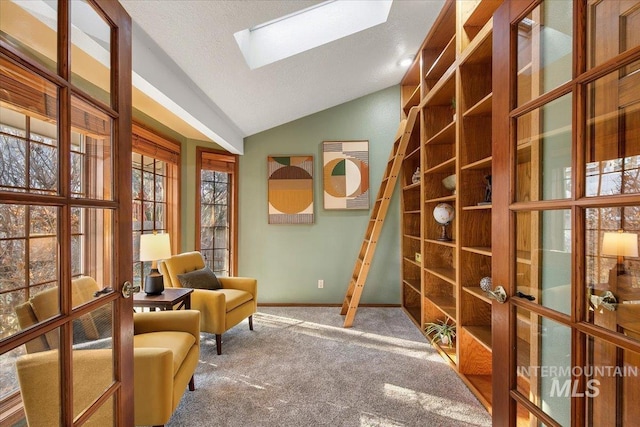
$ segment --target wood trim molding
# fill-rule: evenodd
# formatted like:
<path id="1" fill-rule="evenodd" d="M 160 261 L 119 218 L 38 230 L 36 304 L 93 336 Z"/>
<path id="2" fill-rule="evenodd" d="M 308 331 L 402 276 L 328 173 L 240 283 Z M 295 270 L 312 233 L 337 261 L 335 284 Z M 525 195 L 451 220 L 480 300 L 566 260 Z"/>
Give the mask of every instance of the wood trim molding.
<path id="1" fill-rule="evenodd" d="M 158 133 L 147 128 L 138 122 L 132 122 L 132 136 L 134 147 L 138 144 L 143 143 L 156 145 L 159 149 L 163 149 L 169 153 L 178 155 L 178 162 L 181 151 L 181 144 L 174 140 L 159 134 Z"/>

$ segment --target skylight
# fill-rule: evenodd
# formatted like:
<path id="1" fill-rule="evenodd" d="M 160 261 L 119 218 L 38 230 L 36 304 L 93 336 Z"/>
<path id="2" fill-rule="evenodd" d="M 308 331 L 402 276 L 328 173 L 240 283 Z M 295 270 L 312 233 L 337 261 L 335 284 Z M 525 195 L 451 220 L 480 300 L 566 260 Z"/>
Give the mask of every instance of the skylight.
<path id="1" fill-rule="evenodd" d="M 250 69 L 255 69 L 274 62 L 281 60 L 386 22 L 393 0 L 330 0 L 277 19 L 235 33 L 234 36 Z"/>

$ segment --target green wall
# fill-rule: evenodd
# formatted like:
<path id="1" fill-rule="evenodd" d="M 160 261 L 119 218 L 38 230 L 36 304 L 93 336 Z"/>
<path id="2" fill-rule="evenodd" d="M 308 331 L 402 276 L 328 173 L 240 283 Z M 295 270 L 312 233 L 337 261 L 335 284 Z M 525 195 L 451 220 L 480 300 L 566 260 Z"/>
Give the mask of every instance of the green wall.
<path id="1" fill-rule="evenodd" d="M 400 119 L 400 86 L 395 86 L 245 138 L 244 155 L 239 158 L 239 275 L 257 277 L 260 303 L 297 303 L 320 304 L 342 303 L 358 251 L 362 242 L 370 214 L 369 210 L 347 211 L 328 211 L 323 208 L 321 162 L 321 145 L 323 140 L 369 140 L 370 200 L 372 207 L 383 175 Z M 269 225 L 267 219 L 267 155 L 314 155 L 314 201 L 315 223 L 310 225 Z M 361 302 L 373 304 L 400 304 L 400 231 L 399 198 L 397 189 L 392 199 Z M 324 289 L 318 289 L 318 279 L 324 279 Z"/>
<path id="2" fill-rule="evenodd" d="M 196 192 L 196 151 L 197 147 L 202 147 L 216 150 L 223 151 L 221 147 L 213 143 L 190 139 L 185 140 L 181 145 L 181 199 L 180 203 L 181 207 L 181 248 L 179 252 L 185 252 L 195 250 L 195 223 L 194 221 L 196 209 L 195 202 Z"/>

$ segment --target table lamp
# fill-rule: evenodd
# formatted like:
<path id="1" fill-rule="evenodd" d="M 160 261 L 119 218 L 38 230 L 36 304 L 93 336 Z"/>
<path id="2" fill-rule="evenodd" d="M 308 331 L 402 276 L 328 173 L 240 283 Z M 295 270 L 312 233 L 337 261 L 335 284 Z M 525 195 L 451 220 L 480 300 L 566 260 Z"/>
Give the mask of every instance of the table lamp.
<path id="1" fill-rule="evenodd" d="M 150 295 L 156 295 L 161 294 L 164 290 L 163 277 L 157 269 L 157 261 L 171 257 L 170 243 L 169 234 L 158 234 L 154 232 L 153 234 L 144 234 L 140 236 L 140 261 L 152 261 L 150 274 L 145 278 L 144 291 Z"/>
<path id="2" fill-rule="evenodd" d="M 638 257 L 638 236 L 634 233 L 626 233 L 621 230 L 614 232 L 605 232 L 601 251 L 603 255 L 613 255 L 617 256 L 617 276 L 622 275 L 626 273 L 624 266 L 624 257 Z"/>

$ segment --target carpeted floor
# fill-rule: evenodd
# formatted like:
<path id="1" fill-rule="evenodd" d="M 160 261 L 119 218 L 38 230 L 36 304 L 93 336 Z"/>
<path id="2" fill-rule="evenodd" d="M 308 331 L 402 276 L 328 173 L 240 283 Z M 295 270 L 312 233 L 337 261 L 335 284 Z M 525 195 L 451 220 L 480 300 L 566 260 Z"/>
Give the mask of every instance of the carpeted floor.
<path id="1" fill-rule="evenodd" d="M 196 371 L 194 392 L 186 391 L 168 426 L 252 426 L 487 426 L 491 425 L 491 417 L 455 373 L 428 344 L 425 338 L 400 308 L 359 308 L 352 329 L 342 329 L 343 318 L 336 307 L 260 307 L 254 318 L 254 331 L 249 331 L 247 320 L 223 335 L 223 355 L 216 356 L 214 335 L 203 334 L 200 364 Z"/>

